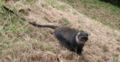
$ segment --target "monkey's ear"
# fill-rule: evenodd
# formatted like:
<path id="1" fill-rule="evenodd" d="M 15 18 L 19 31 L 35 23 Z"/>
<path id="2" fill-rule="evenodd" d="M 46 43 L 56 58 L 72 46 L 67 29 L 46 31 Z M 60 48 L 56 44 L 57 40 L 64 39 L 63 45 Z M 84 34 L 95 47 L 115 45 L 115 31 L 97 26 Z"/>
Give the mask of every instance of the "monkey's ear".
<path id="1" fill-rule="evenodd" d="M 80 30 L 80 32 L 84 32 L 84 30 Z"/>

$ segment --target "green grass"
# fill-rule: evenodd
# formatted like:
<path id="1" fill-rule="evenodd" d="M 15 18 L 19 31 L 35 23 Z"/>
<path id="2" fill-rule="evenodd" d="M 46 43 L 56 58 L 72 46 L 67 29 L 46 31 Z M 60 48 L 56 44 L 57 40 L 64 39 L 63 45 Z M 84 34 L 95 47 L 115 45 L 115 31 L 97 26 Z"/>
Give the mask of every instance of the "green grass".
<path id="1" fill-rule="evenodd" d="M 117 7 L 109 3 L 106 3 L 99 0 L 61 0 L 63 1 L 67 3 L 68 3 L 73 6 L 73 8 L 77 9 L 78 11 L 92 18 L 97 20 L 98 21 L 102 22 L 102 23 L 111 27 L 115 29 L 120 29 L 120 8 Z"/>
<path id="2" fill-rule="evenodd" d="M 55 8 L 59 10 L 63 10 L 63 12 L 66 8 L 66 5 L 59 2 L 56 1 L 58 0 L 46 0 L 48 5 L 50 5 Z"/>
<path id="3" fill-rule="evenodd" d="M 113 61 L 111 62 L 119 62 L 119 60 L 120 62 L 119 57 L 113 57 Z"/>
<path id="4" fill-rule="evenodd" d="M 24 0 L 29 4 L 33 4 L 38 0 Z"/>
<path id="5" fill-rule="evenodd" d="M 26 24 L 26 22 L 23 22 L 25 21 L 14 14 L 10 12 L 5 9 L 4 9 L 2 5 L 5 4 L 3 3 L 5 2 L 0 0 L 0 56 L 2 54 L 2 50 L 4 50 L 10 48 L 10 46 L 11 46 L 16 42 L 20 40 L 21 40 L 21 39 L 20 35 L 27 31 Z"/>
<path id="6" fill-rule="evenodd" d="M 67 18 L 62 18 L 64 26 L 65 25 L 66 25 L 70 24 L 69 20 L 65 19 Z"/>
<path id="7" fill-rule="evenodd" d="M 1 25 L 1 29 L 0 32 L 12 32 L 16 33 L 20 31 L 24 31 L 21 29 L 24 29 L 20 26 L 24 25 L 24 24 L 23 20 L 18 17 L 15 15 L 7 11 L 3 8 L 2 12 L 1 10 L 2 14 L 1 12 L 0 17 L 1 23 L 0 21 Z"/>
<path id="8" fill-rule="evenodd" d="M 24 51 L 24 53 L 29 51 L 30 49 L 31 47 L 31 49 L 35 47 L 35 48 L 42 50 L 42 49 L 44 50 L 48 50 L 52 51 L 54 50 L 52 46 L 51 45 L 47 43 L 48 44 L 44 44 L 40 42 L 41 40 L 41 39 L 37 37 L 35 38 L 33 38 L 37 35 L 34 35 L 35 30 L 29 26 L 29 24 L 23 19 L 22 19 L 18 16 L 17 16 L 4 8 L 2 5 L 4 5 L 4 1 L 1 1 L 0 4 L 0 58 L 1 60 L 1 56 L 5 54 L 6 52 L 10 52 L 6 50 L 13 50 L 14 55 L 18 56 L 16 55 L 20 53 L 22 54 Z M 14 9 L 12 10 L 17 12 L 16 9 Z M 39 39 L 39 42 L 37 42 L 36 39 Z M 32 35 L 33 35 L 35 36 L 31 38 Z M 36 45 L 35 42 L 35 40 L 36 41 Z M 34 43 L 35 45 L 35 46 L 33 45 Z M 48 34 L 47 32 L 46 34 Z M 28 40 L 27 38 L 28 36 Z M 29 38 L 30 36 L 30 40 Z"/>

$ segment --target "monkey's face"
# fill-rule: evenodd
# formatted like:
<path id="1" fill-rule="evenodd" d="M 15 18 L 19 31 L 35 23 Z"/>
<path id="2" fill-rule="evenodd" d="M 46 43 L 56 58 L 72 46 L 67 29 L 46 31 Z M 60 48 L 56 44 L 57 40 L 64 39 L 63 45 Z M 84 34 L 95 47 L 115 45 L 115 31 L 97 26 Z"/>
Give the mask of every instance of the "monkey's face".
<path id="1" fill-rule="evenodd" d="M 76 36 L 76 42 L 79 44 L 84 44 L 88 39 L 88 33 L 83 31 L 79 32 Z"/>

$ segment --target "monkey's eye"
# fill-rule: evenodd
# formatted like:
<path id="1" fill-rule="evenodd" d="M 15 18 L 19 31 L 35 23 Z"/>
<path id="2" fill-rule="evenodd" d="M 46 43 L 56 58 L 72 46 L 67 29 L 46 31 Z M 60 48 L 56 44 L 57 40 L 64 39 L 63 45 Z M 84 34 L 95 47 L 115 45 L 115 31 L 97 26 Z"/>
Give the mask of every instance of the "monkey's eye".
<path id="1" fill-rule="evenodd" d="M 80 37 L 79 39 L 80 41 L 84 41 L 84 42 L 88 40 L 88 37 Z"/>

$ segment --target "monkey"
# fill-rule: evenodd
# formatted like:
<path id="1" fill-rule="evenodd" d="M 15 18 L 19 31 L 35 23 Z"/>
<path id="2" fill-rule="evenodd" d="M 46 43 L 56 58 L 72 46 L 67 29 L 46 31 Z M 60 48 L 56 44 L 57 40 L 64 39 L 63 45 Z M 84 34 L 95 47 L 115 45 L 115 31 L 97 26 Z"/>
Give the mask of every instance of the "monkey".
<path id="1" fill-rule="evenodd" d="M 38 24 L 34 22 L 27 22 L 30 24 L 36 27 L 45 27 L 54 29 L 54 33 L 55 37 L 60 41 L 58 42 L 69 50 L 75 52 L 76 52 L 76 53 L 81 55 L 82 51 L 83 51 L 83 48 L 85 44 L 88 40 L 88 35 L 90 35 L 86 32 L 81 30 L 81 31 L 68 27 L 65 27 L 53 25 L 46 25 L 48 24 L 44 25 Z M 3 8 L 13 14 L 14 14 L 23 20 L 25 20 L 25 19 L 12 10 L 7 7 L 3 5 Z"/>
<path id="2" fill-rule="evenodd" d="M 30 22 L 30 24 L 36 27 L 45 27 L 54 29 L 54 33 L 53 33 L 55 37 L 59 40 L 59 43 L 70 51 L 74 52 L 80 55 L 82 54 L 83 49 L 84 45 L 88 39 L 88 35 L 90 35 L 86 32 L 81 30 L 80 31 L 73 28 L 68 27 L 64 27 L 52 25 L 43 25 L 37 24 L 34 22 Z"/>

